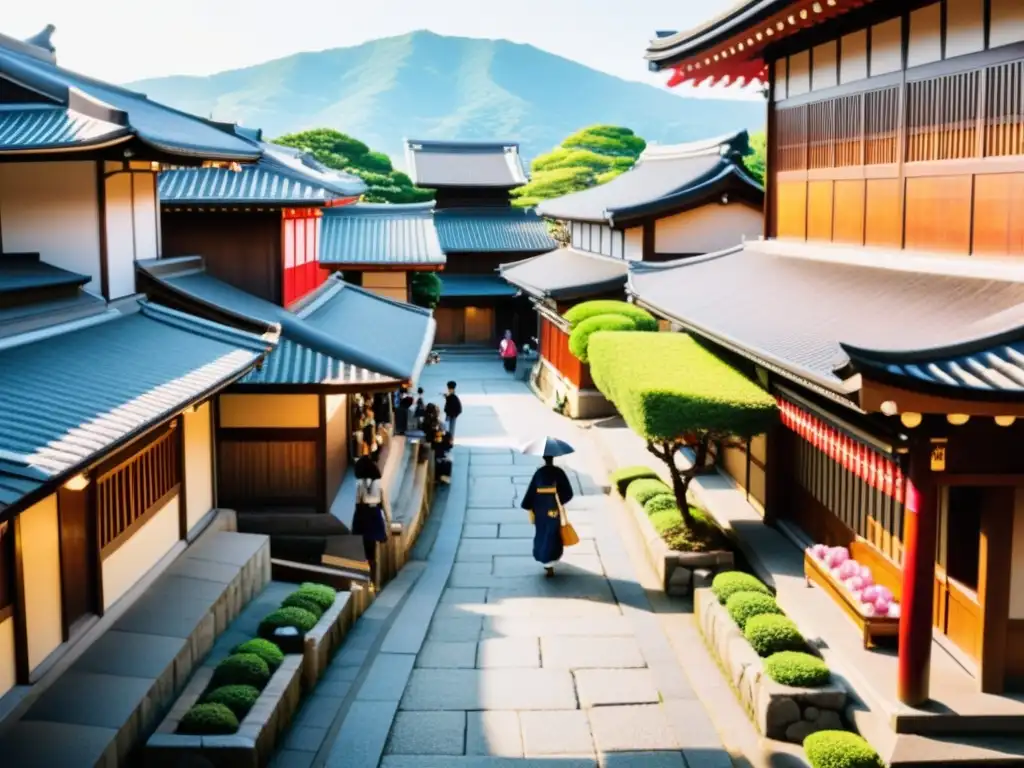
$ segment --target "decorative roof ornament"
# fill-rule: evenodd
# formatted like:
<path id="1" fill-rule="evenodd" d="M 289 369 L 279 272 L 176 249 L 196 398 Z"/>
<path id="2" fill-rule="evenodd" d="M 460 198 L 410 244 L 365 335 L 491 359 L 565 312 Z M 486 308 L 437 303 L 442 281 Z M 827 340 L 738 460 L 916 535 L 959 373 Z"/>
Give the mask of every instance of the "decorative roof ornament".
<path id="1" fill-rule="evenodd" d="M 55 25 L 49 23 L 42 31 L 24 41 L 25 43 L 42 49 L 52 54 L 56 54 L 56 49 L 51 40 L 52 36 L 56 29 Z"/>

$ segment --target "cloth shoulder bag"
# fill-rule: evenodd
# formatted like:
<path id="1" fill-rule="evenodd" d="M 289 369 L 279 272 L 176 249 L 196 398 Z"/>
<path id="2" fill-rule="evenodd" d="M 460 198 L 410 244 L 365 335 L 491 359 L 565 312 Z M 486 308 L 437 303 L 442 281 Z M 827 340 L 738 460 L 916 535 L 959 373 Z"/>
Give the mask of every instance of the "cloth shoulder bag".
<path id="1" fill-rule="evenodd" d="M 559 512 L 561 525 L 560 532 L 563 545 L 569 547 L 577 545 L 580 540 L 578 535 L 574 528 L 567 518 L 566 512 L 556 491 L 555 496 Z"/>

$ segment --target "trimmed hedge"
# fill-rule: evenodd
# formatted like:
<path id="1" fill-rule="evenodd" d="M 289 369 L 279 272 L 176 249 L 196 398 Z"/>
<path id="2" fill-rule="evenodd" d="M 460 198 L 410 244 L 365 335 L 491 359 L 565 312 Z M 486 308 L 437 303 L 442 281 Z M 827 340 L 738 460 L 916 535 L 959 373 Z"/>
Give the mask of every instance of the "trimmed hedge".
<path id="1" fill-rule="evenodd" d="M 318 604 L 310 597 L 309 593 L 295 592 L 285 598 L 281 603 L 281 607 L 296 607 L 306 610 L 314 615 L 318 621 L 322 616 L 324 611 L 322 607 Z"/>
<path id="2" fill-rule="evenodd" d="M 178 725 L 177 732 L 182 734 L 199 735 L 222 735 L 235 733 L 239 726 L 238 718 L 228 707 L 220 703 L 201 703 L 193 706 L 185 713 Z"/>
<path id="3" fill-rule="evenodd" d="M 672 493 L 671 489 L 663 482 L 657 479 L 639 479 L 630 484 L 626 494 L 627 498 L 633 499 L 642 506 L 646 504 L 652 498 Z"/>
<path id="4" fill-rule="evenodd" d="M 337 592 L 331 586 L 320 584 L 307 582 L 300 584 L 297 593 L 304 595 L 320 606 L 323 612 L 330 608 L 334 603 L 337 597 Z"/>
<path id="5" fill-rule="evenodd" d="M 208 691 L 202 698 L 203 703 L 214 703 L 226 705 L 238 719 L 242 720 L 248 713 L 259 698 L 260 690 L 250 685 L 226 685 Z"/>
<path id="6" fill-rule="evenodd" d="M 772 396 L 686 335 L 679 333 L 636 333 L 609 331 L 594 335 L 588 344 L 587 352 L 594 384 L 616 407 L 632 430 L 644 439 L 677 441 L 682 436 L 703 431 L 714 431 L 742 437 L 750 437 L 765 433 L 777 418 L 777 404 Z"/>
<path id="7" fill-rule="evenodd" d="M 238 645 L 230 652 L 233 654 L 254 654 L 262 658 L 267 664 L 271 672 L 275 671 L 284 660 L 284 654 L 276 644 L 269 640 L 261 638 L 254 638 Z"/>
<path id="8" fill-rule="evenodd" d="M 624 301 L 612 300 L 593 300 L 580 303 L 569 309 L 563 316 L 573 330 L 586 319 L 602 315 L 618 315 L 626 317 L 633 321 L 635 329 L 641 331 L 658 331 L 658 324 L 656 318 L 650 313 L 642 308 Z"/>
<path id="9" fill-rule="evenodd" d="M 635 322 L 631 319 L 622 315 L 612 314 L 603 314 L 587 318 L 574 327 L 570 334 L 568 344 L 571 354 L 583 363 L 588 363 L 588 352 L 589 340 L 594 333 L 615 331 L 624 332 L 637 330 Z"/>
<path id="10" fill-rule="evenodd" d="M 727 571 L 716 575 L 712 581 L 711 590 L 721 604 L 725 604 L 732 595 L 741 592 L 758 592 L 771 596 L 771 592 L 768 587 L 752 575 L 738 571 Z"/>
<path id="11" fill-rule="evenodd" d="M 221 661 L 215 669 L 210 684 L 210 689 L 233 685 L 250 685 L 261 690 L 268 683 L 270 676 L 270 670 L 266 661 L 258 655 L 249 653 L 238 653 L 230 656 Z"/>
<path id="12" fill-rule="evenodd" d="M 749 618 L 744 629 L 744 636 L 754 649 L 761 656 L 768 656 L 781 651 L 798 651 L 806 649 L 806 642 L 793 621 L 784 615 L 764 614 Z"/>
<path id="13" fill-rule="evenodd" d="M 644 466 L 637 465 L 618 469 L 610 475 L 610 480 L 616 487 L 620 495 L 625 496 L 628 488 L 632 482 L 641 479 L 658 479 L 658 474 L 651 468 Z"/>
<path id="14" fill-rule="evenodd" d="M 811 688 L 820 687 L 828 683 L 831 678 L 831 674 L 826 664 L 819 658 L 807 653 L 795 651 L 782 651 L 769 656 L 764 662 L 764 669 L 769 678 L 777 683 L 790 686 Z"/>
<path id="15" fill-rule="evenodd" d="M 676 511 L 678 514 L 679 510 L 674 494 L 670 493 L 665 493 L 654 496 L 650 498 L 642 505 L 645 512 L 649 517 L 664 512 Z"/>
<path id="16" fill-rule="evenodd" d="M 727 601 L 725 607 L 730 616 L 734 620 L 741 630 L 745 630 L 746 622 L 755 616 L 767 614 L 783 614 L 773 597 L 757 592 L 739 592 L 731 596 Z"/>
<path id="17" fill-rule="evenodd" d="M 316 615 L 302 608 L 296 607 L 282 607 L 268 614 L 259 624 L 258 633 L 260 637 L 268 639 L 272 638 L 276 629 L 283 627 L 293 627 L 298 630 L 300 634 L 304 634 L 313 628 L 318 620 Z"/>
<path id="18" fill-rule="evenodd" d="M 877 752 L 861 737 L 855 734 L 843 731 L 820 731 L 806 737 L 802 745 L 812 768 L 884 768 L 884 764 Z"/>

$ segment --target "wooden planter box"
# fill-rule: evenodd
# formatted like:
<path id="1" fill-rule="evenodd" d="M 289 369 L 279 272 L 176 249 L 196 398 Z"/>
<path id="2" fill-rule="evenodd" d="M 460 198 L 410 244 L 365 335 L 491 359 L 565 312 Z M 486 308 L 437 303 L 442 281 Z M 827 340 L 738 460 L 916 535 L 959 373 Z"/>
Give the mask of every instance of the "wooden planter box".
<path id="1" fill-rule="evenodd" d="M 339 592 L 333 605 L 326 611 L 318 622 L 303 638 L 303 665 L 302 676 L 303 688 L 308 691 L 313 688 L 326 669 L 334 653 L 340 645 L 354 621 L 354 611 L 355 595 Z"/>
<path id="2" fill-rule="evenodd" d="M 732 552 L 721 550 L 697 553 L 681 552 L 670 549 L 654 527 L 641 505 L 631 498 L 624 498 L 624 503 L 643 538 L 648 559 L 661 581 L 663 590 L 667 594 L 689 594 L 694 587 L 708 586 L 715 573 L 734 569 L 734 556 Z"/>
<path id="3" fill-rule="evenodd" d="M 201 736 L 175 733 L 180 720 L 207 688 L 213 674 L 213 668 L 205 667 L 196 672 L 168 715 L 147 743 L 144 764 L 149 768 L 178 768 L 186 757 L 202 757 L 213 768 L 262 768 L 269 764 L 278 740 L 287 730 L 300 701 L 303 656 L 290 653 L 274 673 L 250 712 L 241 722 L 237 732 L 229 735 Z"/>
<path id="4" fill-rule="evenodd" d="M 853 595 L 834 579 L 831 573 L 826 570 L 823 565 L 808 552 L 804 551 L 804 570 L 806 583 L 815 583 L 835 601 L 861 630 L 864 648 L 871 648 L 877 644 L 876 639 L 898 637 L 899 631 L 899 618 L 891 617 L 868 616 L 861 612 L 859 606 L 855 604 Z"/>

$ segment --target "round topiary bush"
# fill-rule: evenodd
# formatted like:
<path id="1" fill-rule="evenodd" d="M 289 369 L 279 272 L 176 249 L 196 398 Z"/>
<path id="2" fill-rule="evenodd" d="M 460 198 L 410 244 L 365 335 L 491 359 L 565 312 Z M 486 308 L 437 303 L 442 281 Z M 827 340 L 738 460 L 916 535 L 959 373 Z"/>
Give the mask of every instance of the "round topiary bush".
<path id="1" fill-rule="evenodd" d="M 620 495 L 625 495 L 630 484 L 639 479 L 657 479 L 659 475 L 652 469 L 645 466 L 629 466 L 617 470 L 610 475 L 611 482 L 614 483 Z"/>
<path id="2" fill-rule="evenodd" d="M 807 653 L 795 651 L 782 651 L 769 656 L 764 663 L 765 673 L 774 681 L 780 684 L 796 687 L 803 687 L 810 688 L 823 686 L 829 682 L 831 678 L 830 672 L 824 661 L 817 657 Z"/>
<path id="3" fill-rule="evenodd" d="M 726 609 L 730 616 L 734 620 L 741 630 L 745 629 L 746 623 L 751 617 L 767 614 L 783 614 L 773 597 L 759 592 L 739 592 L 732 595 L 726 603 Z"/>
<path id="4" fill-rule="evenodd" d="M 660 480 L 654 479 L 640 479 L 631 483 L 627 491 L 627 498 L 633 499 L 642 506 L 646 504 L 649 500 L 657 496 L 668 495 L 672 495 L 672 491 L 665 483 Z"/>
<path id="5" fill-rule="evenodd" d="M 323 613 L 334 604 L 338 593 L 332 587 L 325 585 L 307 582 L 301 584 L 297 592 L 305 596 L 321 607 Z"/>
<path id="6" fill-rule="evenodd" d="M 678 506 L 674 494 L 670 493 L 666 493 L 660 495 L 654 496 L 647 500 L 643 505 L 643 509 L 648 516 L 654 515 L 663 512 L 675 510 L 678 511 Z"/>
<path id="7" fill-rule="evenodd" d="M 308 611 L 314 615 L 319 620 L 323 614 L 323 608 L 311 598 L 309 593 L 295 592 L 285 598 L 280 605 L 283 607 L 297 607 Z"/>
<path id="8" fill-rule="evenodd" d="M 300 634 L 304 634 L 313 628 L 318 620 L 316 615 L 302 608 L 296 607 L 284 607 L 276 610 L 267 615 L 260 623 L 258 630 L 259 636 L 268 639 L 273 638 L 275 630 L 281 627 L 292 627 L 298 630 Z"/>
<path id="9" fill-rule="evenodd" d="M 248 713 L 259 697 L 261 691 L 252 685 L 226 685 L 212 690 L 203 696 L 202 703 L 214 703 L 226 705 L 239 720 L 243 719 Z"/>
<path id="10" fill-rule="evenodd" d="M 874 749 L 861 737 L 852 733 L 841 731 L 820 731 L 806 737 L 803 743 L 804 749 L 812 768 L 884 768 L 884 763 Z"/>
<path id="11" fill-rule="evenodd" d="M 254 638 L 238 645 L 232 650 L 232 654 L 254 654 L 262 658 L 267 664 L 271 672 L 275 671 L 284 660 L 284 654 L 278 646 L 269 640 L 261 638 Z"/>
<path id="12" fill-rule="evenodd" d="M 771 595 L 769 588 L 752 575 L 738 571 L 729 571 L 717 574 L 712 581 L 711 590 L 721 604 L 725 604 L 732 595 L 741 592 L 759 592 L 767 595 Z"/>
<path id="13" fill-rule="evenodd" d="M 604 315 L 618 315 L 623 316 L 633 321 L 635 329 L 641 331 L 658 331 L 658 324 L 656 318 L 650 313 L 642 308 L 624 301 L 616 300 L 591 300 L 578 304 L 566 311 L 563 317 L 570 325 L 574 329 L 585 320 L 594 317 Z"/>
<path id="14" fill-rule="evenodd" d="M 569 350 L 577 359 L 584 363 L 588 363 L 587 347 L 591 334 L 601 331 L 636 331 L 637 327 L 633 320 L 622 315 L 606 314 L 587 318 L 574 327 L 570 334 L 569 341 Z"/>
<path id="15" fill-rule="evenodd" d="M 798 651 L 806 649 L 806 643 L 793 621 L 783 615 L 763 614 L 754 616 L 748 619 L 744 628 L 744 635 L 756 652 L 761 656 L 768 656 L 781 651 Z"/>
<path id="16" fill-rule="evenodd" d="M 230 656 L 221 661 L 215 669 L 209 687 L 214 688 L 231 685 L 250 685 L 262 690 L 270 678 L 270 671 L 267 662 L 258 655 L 249 653 L 238 653 Z"/>
<path id="17" fill-rule="evenodd" d="M 177 732 L 182 734 L 199 735 L 220 735 L 236 733 L 239 726 L 239 721 L 235 714 L 226 705 L 219 703 L 201 703 L 193 706 L 185 713 L 178 725 Z"/>

